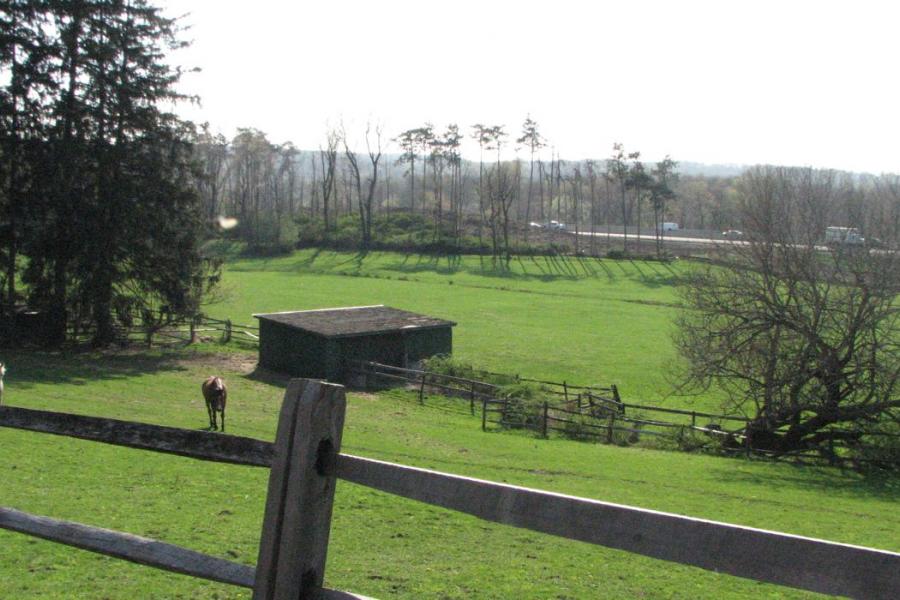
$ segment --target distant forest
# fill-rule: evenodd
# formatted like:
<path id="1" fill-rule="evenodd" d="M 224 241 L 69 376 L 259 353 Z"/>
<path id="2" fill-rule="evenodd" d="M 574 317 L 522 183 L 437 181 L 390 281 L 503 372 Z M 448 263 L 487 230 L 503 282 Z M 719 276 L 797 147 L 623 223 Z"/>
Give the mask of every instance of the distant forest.
<path id="1" fill-rule="evenodd" d="M 205 211 L 211 220 L 222 215 L 238 219 L 235 235 L 260 252 L 331 241 L 361 247 L 376 246 L 387 236 L 398 235 L 397 221 L 389 215 L 405 215 L 402 224 L 417 231 L 428 229 L 427 240 L 437 248 L 504 254 L 532 245 L 543 227 L 563 223 L 569 232 L 657 230 L 662 222 L 676 222 L 679 228 L 712 232 L 743 228 L 739 208 L 741 166 L 728 165 L 705 167 L 696 163 L 679 164 L 667 157 L 658 163 L 643 163 L 640 152 L 616 144 L 603 159 L 571 161 L 548 150 L 537 123 L 526 117 L 519 131 L 507 132 L 503 126 L 423 126 L 389 134 L 373 126 L 351 134 L 339 127 L 328 132 L 318 150 L 301 150 L 292 143 L 273 143 L 265 133 L 251 128 L 241 129 L 231 141 L 204 128 L 195 141 L 195 151 L 203 175 L 196 180 Z M 900 183 L 896 177 L 831 172 L 837 184 L 825 201 L 831 205 L 829 225 L 856 227 L 865 234 L 900 221 L 896 206 Z M 475 139 L 481 150 L 481 160 L 466 160 L 458 151 L 464 135 Z M 517 159 L 508 159 L 514 148 Z"/>

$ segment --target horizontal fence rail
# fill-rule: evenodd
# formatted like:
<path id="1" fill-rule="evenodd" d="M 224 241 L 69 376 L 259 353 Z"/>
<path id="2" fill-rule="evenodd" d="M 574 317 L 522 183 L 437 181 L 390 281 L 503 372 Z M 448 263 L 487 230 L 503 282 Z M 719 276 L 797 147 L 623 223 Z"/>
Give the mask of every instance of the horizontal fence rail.
<path id="1" fill-rule="evenodd" d="M 278 464 L 276 445 L 309 437 L 309 450 L 300 451 L 312 471 L 303 477 L 333 477 L 395 495 L 468 514 L 490 521 L 742 577 L 824 593 L 870 598 L 895 598 L 900 586 L 900 554 L 893 552 L 781 533 L 471 478 L 340 453 L 329 458 L 317 436 L 332 440 L 339 428 L 316 433 L 315 417 L 332 405 L 336 386 L 328 386 L 329 392 L 320 394 L 318 409 L 306 409 L 312 424 L 302 427 L 303 410 L 283 408 L 277 444 L 236 436 L 10 407 L 0 407 L 0 426 L 69 436 L 106 443 L 229 463 L 283 469 L 285 453 Z M 78 524 L 39 517 L 11 509 L 0 509 L 0 527 L 74 545 L 153 566 L 249 587 L 253 568 L 149 539 Z M 270 481 L 270 498 L 278 498 L 271 490 L 294 489 L 294 484 L 274 476 Z M 343 592 L 327 591 L 325 598 L 360 598 Z M 293 382 L 285 398 L 301 396 Z M 217 577 L 208 577 L 207 569 L 219 569 Z M 290 508 L 283 508 L 273 507 L 275 515 Z M 313 391 L 325 385 L 314 382 Z"/>
<path id="2" fill-rule="evenodd" d="M 25 534 L 85 550 L 168 571 L 247 588 L 253 588 L 256 571 L 254 567 L 236 563 L 156 540 L 130 534 L 42 516 L 33 515 L 7 507 L 0 507 L 0 528 Z M 324 600 L 373 600 L 366 596 L 330 589 L 321 589 L 318 596 Z"/>
<path id="3" fill-rule="evenodd" d="M 338 456 L 337 475 L 341 479 L 407 498 L 465 513 L 487 520 L 747 578 L 825 593 L 871 598 L 892 598 L 900 588 L 900 554 L 880 550 L 700 519 L 498 483 L 342 454 Z"/>
<path id="4" fill-rule="evenodd" d="M 0 507 L 0 528 L 22 533 L 164 570 L 249 588 L 254 586 L 255 568 L 159 541 L 130 534 L 77 523 L 33 515 L 13 509 Z"/>
<path id="5" fill-rule="evenodd" d="M 129 447 L 179 455 L 198 459 L 243 465 L 267 467 L 271 465 L 273 450 L 271 443 L 251 438 L 228 435 L 110 419 L 5 406 L 0 406 L 0 426 L 53 434 Z"/>

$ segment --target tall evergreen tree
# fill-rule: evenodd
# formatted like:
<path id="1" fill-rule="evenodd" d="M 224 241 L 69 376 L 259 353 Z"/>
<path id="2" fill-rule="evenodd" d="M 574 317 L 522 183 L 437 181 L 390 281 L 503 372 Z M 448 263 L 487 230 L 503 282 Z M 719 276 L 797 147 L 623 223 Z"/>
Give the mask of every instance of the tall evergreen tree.
<path id="1" fill-rule="evenodd" d="M 21 251 L 28 267 L 23 275 L 30 303 L 51 317 L 50 342 L 63 340 L 68 322 L 93 326 L 95 345 L 107 345 L 114 337 L 116 314 L 125 322 L 134 310 L 156 307 L 178 315 L 196 312 L 201 296 L 212 280 L 197 247 L 204 224 L 193 185 L 196 175 L 192 168 L 192 127 L 161 107 L 184 98 L 174 90 L 181 72 L 162 61 L 166 50 L 185 45 L 177 39 L 178 25 L 144 0 L 98 0 L 78 2 L 13 2 L 22 17 L 27 16 L 32 26 L 20 29 L 12 52 L 3 52 L 3 66 L 21 72 L 20 64 L 41 65 L 34 82 L 41 87 L 23 93 L 22 79 L 4 89 L 18 115 L 8 122 L 25 120 L 40 124 L 40 130 L 28 132 L 29 155 L 27 169 L 34 184 L 29 187 L 27 199 L 22 193 L 7 197 L 12 213 L 35 225 L 22 227 Z M 20 159 L 3 152 L 4 169 L 22 173 Z"/>

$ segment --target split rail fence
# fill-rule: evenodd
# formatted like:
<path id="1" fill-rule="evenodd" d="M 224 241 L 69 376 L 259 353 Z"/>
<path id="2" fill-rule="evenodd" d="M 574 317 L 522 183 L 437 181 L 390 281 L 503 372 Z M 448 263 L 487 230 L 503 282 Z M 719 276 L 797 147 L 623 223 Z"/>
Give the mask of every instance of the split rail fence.
<path id="1" fill-rule="evenodd" d="M 162 542 L 120 532 L 34 515 L 10 508 L 0 508 L 0 527 L 157 568 L 253 589 L 254 599 L 359 598 L 363 596 L 323 588 L 335 486 L 338 479 L 496 522 L 742 577 L 824 593 L 869 598 L 895 598 L 900 586 L 900 554 L 886 551 L 677 515 L 471 478 L 340 453 L 345 407 L 344 387 L 318 381 L 294 379 L 289 384 L 281 409 L 274 443 L 237 436 L 5 406 L 0 406 L 0 426 L 60 435 L 206 460 L 269 468 L 270 474 L 257 564 L 255 568 Z"/>
<path id="2" fill-rule="evenodd" d="M 259 326 L 239 324 L 229 319 L 222 320 L 199 314 L 189 318 L 176 318 L 164 313 L 154 311 L 144 315 L 137 313 L 119 317 L 116 327 L 117 338 L 124 340 L 142 341 L 150 345 L 155 338 L 169 341 L 196 342 L 200 336 L 218 335 L 223 343 L 233 342 L 254 347 L 258 346 L 259 338 Z M 68 339 L 77 341 L 89 338 L 94 332 L 88 329 L 79 329 L 73 326 L 67 330 Z"/>
<path id="3" fill-rule="evenodd" d="M 575 437 L 612 441 L 615 434 L 648 435 L 666 435 L 665 429 L 693 430 L 717 436 L 732 436 L 738 439 L 744 439 L 739 430 L 729 431 L 718 428 L 718 423 L 736 423 L 742 428 L 751 420 L 745 417 L 724 415 L 623 402 L 616 386 L 584 386 L 483 372 L 487 376 L 504 377 L 511 382 L 526 382 L 540 384 L 540 395 L 551 398 L 525 408 L 522 400 L 503 397 L 501 386 L 477 380 L 421 370 L 403 368 L 370 361 L 357 361 L 351 367 L 367 388 L 382 381 L 400 382 L 418 389 L 419 401 L 423 404 L 427 391 L 436 390 L 443 395 L 468 400 L 470 414 L 475 415 L 480 409 L 483 429 L 496 425 L 506 428 L 528 429 L 547 437 L 552 431 Z M 681 420 L 667 420 L 643 416 L 645 412 L 676 416 Z M 715 421 L 716 427 L 699 424 L 704 421 Z"/>
<path id="4" fill-rule="evenodd" d="M 682 441 L 688 432 L 697 432 L 719 440 L 722 452 L 748 454 L 775 459 L 788 459 L 795 462 L 836 466 L 870 464 L 883 467 L 883 461 L 844 456 L 838 451 L 850 449 L 834 444 L 825 450 L 809 449 L 780 452 L 752 445 L 745 431 L 752 420 L 744 416 L 719 414 L 624 402 L 616 386 L 581 386 L 476 370 L 477 375 L 509 383 L 525 382 L 539 384 L 541 400 L 528 400 L 505 396 L 502 386 L 482 381 L 423 370 L 403 368 L 370 361 L 355 361 L 351 366 L 357 378 L 366 388 L 384 382 L 401 383 L 417 389 L 420 403 L 424 403 L 428 391 L 436 391 L 442 395 L 467 401 L 470 414 L 474 416 L 480 411 L 482 431 L 494 426 L 504 429 L 529 430 L 545 438 L 555 433 L 568 438 L 611 443 L 636 443 L 642 436 L 667 437 Z M 867 431 L 859 435 L 871 439 L 900 437 L 895 433 Z"/>

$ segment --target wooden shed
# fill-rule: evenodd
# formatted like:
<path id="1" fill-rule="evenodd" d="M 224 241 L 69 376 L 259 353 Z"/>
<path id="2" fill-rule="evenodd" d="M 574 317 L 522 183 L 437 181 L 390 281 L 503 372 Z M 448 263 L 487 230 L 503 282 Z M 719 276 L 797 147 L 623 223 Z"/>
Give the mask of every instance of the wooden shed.
<path id="1" fill-rule="evenodd" d="M 260 333 L 259 350 L 259 363 L 262 367 L 296 377 L 318 378 L 336 382 L 346 382 L 348 374 L 348 364 L 352 361 L 364 360 L 405 367 L 421 359 L 440 354 L 450 354 L 452 350 L 452 328 L 457 323 L 380 305 L 370 306 L 284 312 L 253 315 L 259 320 Z"/>

